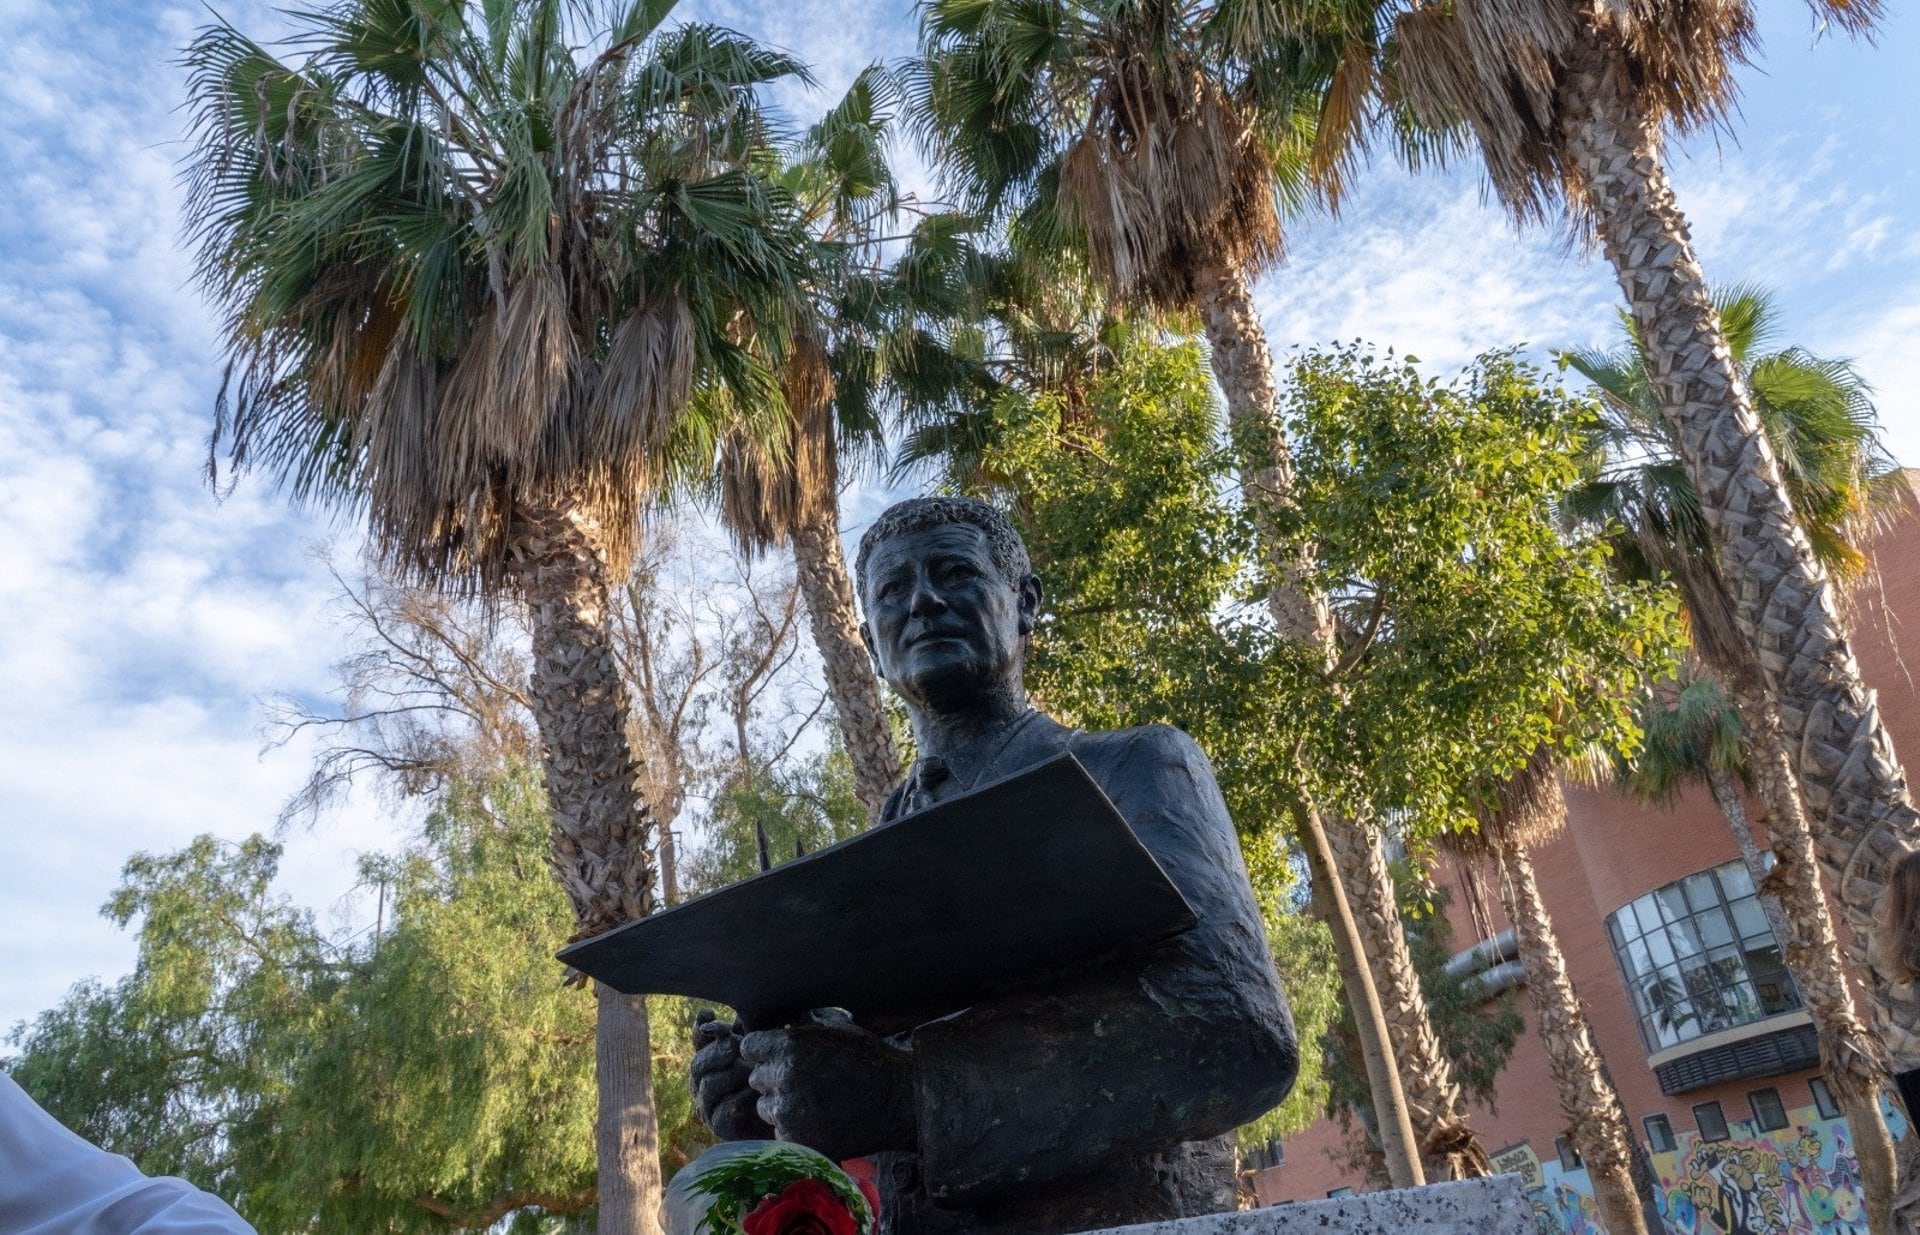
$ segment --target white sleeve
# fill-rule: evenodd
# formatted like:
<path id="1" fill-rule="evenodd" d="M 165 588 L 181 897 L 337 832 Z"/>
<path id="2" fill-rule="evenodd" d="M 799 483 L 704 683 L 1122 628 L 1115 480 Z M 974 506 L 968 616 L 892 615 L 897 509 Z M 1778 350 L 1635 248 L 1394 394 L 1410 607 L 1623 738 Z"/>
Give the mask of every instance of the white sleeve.
<path id="1" fill-rule="evenodd" d="M 254 1229 L 221 1200 L 177 1178 L 147 1178 L 126 1158 L 95 1147 L 46 1114 L 12 1079 L 0 1072 L 0 1235 L 255 1235 Z"/>

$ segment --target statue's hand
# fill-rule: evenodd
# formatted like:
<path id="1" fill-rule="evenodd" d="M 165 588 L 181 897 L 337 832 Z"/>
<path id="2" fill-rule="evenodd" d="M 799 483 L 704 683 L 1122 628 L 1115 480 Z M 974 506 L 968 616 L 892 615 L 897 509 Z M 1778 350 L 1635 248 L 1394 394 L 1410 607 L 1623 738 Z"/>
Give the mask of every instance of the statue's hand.
<path id="1" fill-rule="evenodd" d="M 750 1066 L 741 1059 L 739 1047 L 744 1031 L 738 1022 L 721 1022 L 709 1008 L 697 1013 L 694 1040 L 697 1049 L 691 1065 L 691 1085 L 697 1112 L 702 1121 L 723 1141 L 769 1139 L 774 1131 L 756 1115 L 755 1106 L 759 1096 L 749 1083 Z"/>
<path id="2" fill-rule="evenodd" d="M 740 1055 L 751 1067 L 750 1084 L 759 1095 L 758 1113 L 780 1139 L 803 1144 L 839 1161 L 886 1150 L 911 1150 L 915 1143 L 913 1054 L 854 1024 L 842 1012 L 813 1012 L 808 1023 L 787 1029 L 748 1033 L 741 1041 Z"/>

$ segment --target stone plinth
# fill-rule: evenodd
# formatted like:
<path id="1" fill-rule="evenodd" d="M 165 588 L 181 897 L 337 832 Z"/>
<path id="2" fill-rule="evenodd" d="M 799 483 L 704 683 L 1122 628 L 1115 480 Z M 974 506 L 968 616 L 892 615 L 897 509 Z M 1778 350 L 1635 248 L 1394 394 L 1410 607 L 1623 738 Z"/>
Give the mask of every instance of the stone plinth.
<path id="1" fill-rule="evenodd" d="M 1336 1199 L 1288 1204 L 1248 1211 L 1129 1226 L 1086 1235 L 1302 1235 L 1335 1232 L 1375 1233 L 1390 1232 L 1394 1235 L 1534 1235 L 1538 1231 L 1532 1207 L 1523 1194 L 1516 1175 L 1502 1175 L 1487 1179 L 1442 1183 L 1420 1188 L 1379 1192 Z"/>

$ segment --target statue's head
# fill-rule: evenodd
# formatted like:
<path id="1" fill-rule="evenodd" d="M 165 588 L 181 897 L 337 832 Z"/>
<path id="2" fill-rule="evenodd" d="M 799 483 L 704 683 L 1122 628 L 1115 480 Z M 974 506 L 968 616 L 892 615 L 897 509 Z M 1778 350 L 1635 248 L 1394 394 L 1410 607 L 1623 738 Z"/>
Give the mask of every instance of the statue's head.
<path id="1" fill-rule="evenodd" d="M 936 712 L 963 710 L 998 692 L 1021 691 L 1021 674 L 1043 594 L 1020 535 L 1004 515 L 985 503 L 963 498 L 931 497 L 901 501 L 884 512 L 863 535 L 856 560 L 856 579 L 866 620 L 861 628 L 878 672 L 911 706 Z"/>

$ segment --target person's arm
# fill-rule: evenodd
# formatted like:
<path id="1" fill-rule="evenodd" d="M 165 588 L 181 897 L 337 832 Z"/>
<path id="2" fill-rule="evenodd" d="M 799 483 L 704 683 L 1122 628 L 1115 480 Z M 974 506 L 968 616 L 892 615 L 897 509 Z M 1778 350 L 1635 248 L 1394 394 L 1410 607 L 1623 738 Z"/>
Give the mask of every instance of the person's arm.
<path id="1" fill-rule="evenodd" d="M 1220 1135 L 1272 1108 L 1290 1088 L 1297 1060 L 1294 1036 L 1235 835 L 1209 763 L 1191 738 L 1175 730 L 1154 727 L 1135 736 L 1104 785 L 1124 817 L 1187 898 L 1200 920 L 1196 928 L 1150 952 L 1144 962 L 1122 961 L 1073 983 L 1041 993 L 997 999 L 916 1029 L 912 1041 L 917 1147 L 930 1195 L 949 1204 L 978 1204 L 1000 1194 L 1183 1141 Z"/>
<path id="2" fill-rule="evenodd" d="M 225 1203 L 179 1179 L 145 1176 L 127 1159 L 91 1145 L 46 1113 L 9 1077 L 0 1072 L 0 1235 L 255 1235 L 253 1228 Z"/>

